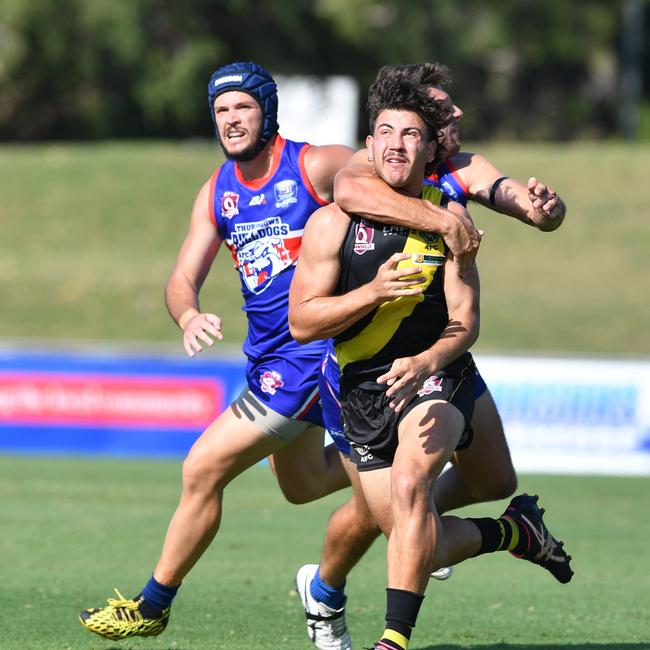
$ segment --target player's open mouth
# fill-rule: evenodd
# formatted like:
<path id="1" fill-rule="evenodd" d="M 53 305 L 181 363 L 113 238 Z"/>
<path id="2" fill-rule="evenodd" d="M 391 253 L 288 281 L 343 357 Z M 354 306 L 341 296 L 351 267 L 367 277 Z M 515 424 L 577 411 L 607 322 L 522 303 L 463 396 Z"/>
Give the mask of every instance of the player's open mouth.
<path id="1" fill-rule="evenodd" d="M 245 137 L 246 133 L 242 131 L 230 131 L 226 133 L 226 137 L 230 140 L 238 140 L 244 137 Z"/>

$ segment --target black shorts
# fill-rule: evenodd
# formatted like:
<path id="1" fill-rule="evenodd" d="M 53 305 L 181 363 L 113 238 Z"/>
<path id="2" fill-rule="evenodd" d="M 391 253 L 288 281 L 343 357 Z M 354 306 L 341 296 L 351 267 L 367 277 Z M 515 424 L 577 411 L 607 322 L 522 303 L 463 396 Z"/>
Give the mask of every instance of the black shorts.
<path id="1" fill-rule="evenodd" d="M 463 414 L 465 421 L 465 428 L 456 449 L 464 449 L 471 443 L 472 433 L 470 424 L 474 408 L 474 387 L 475 367 L 471 355 L 468 353 L 426 380 L 422 388 L 400 413 L 396 413 L 389 405 L 390 399 L 386 397 L 387 386 L 368 382 L 355 386 L 346 386 L 347 382 L 343 381 L 341 387 L 341 397 L 344 432 L 350 443 L 350 459 L 356 464 L 359 471 L 366 471 L 392 466 L 398 443 L 398 427 L 401 419 L 420 403 L 435 400 L 441 400 L 453 404 Z"/>

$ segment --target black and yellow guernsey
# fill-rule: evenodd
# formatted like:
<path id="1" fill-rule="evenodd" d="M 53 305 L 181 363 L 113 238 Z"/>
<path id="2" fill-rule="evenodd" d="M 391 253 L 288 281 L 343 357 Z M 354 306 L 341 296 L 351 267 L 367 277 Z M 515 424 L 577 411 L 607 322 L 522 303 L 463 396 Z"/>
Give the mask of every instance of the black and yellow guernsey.
<path id="1" fill-rule="evenodd" d="M 439 234 L 383 224 L 351 215 L 351 223 L 340 252 L 341 271 L 337 291 L 341 295 L 370 282 L 376 275 L 379 266 L 397 252 L 411 253 L 411 258 L 399 263 L 399 268 L 420 266 L 425 288 L 424 293 L 413 296 L 403 296 L 383 303 L 335 337 L 334 344 L 337 357 L 342 373 L 342 380 L 347 386 L 369 384 L 377 386 L 375 379 L 392 365 L 396 358 L 415 355 L 432 346 L 448 324 L 448 314 L 443 285 L 443 270 L 446 254 L 445 243 Z M 421 197 L 444 207 L 449 199 L 435 186 L 424 186 Z"/>

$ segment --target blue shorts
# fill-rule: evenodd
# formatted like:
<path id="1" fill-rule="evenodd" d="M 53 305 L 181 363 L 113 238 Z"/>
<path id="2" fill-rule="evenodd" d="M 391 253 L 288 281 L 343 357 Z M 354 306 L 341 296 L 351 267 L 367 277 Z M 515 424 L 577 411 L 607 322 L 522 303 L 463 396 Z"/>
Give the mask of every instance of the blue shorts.
<path id="1" fill-rule="evenodd" d="M 474 399 L 475 401 L 483 395 L 487 390 L 487 386 L 484 380 L 480 374 L 477 367 L 475 367 L 474 388 Z"/>
<path id="2" fill-rule="evenodd" d="M 343 424 L 340 400 L 340 369 L 334 351 L 332 342 L 330 340 L 323 356 L 319 376 L 322 410 L 325 429 L 329 434 L 338 450 L 345 455 L 350 456 L 350 445 L 343 431 Z"/>
<path id="3" fill-rule="evenodd" d="M 324 426 L 322 410 L 320 402 L 319 373 L 322 351 L 318 350 L 305 354 L 292 352 L 286 356 L 268 356 L 261 359 L 249 360 L 246 366 L 246 377 L 249 389 L 260 401 L 276 412 L 293 419 L 304 420 L 320 426 Z"/>
<path id="4" fill-rule="evenodd" d="M 321 366 L 319 375 L 322 410 L 324 425 L 338 450 L 342 453 L 349 456 L 350 452 L 349 442 L 344 434 L 340 398 L 340 369 L 334 352 L 333 343 L 329 341 L 321 362 Z M 477 368 L 474 380 L 474 399 L 481 397 L 488 388 Z"/>

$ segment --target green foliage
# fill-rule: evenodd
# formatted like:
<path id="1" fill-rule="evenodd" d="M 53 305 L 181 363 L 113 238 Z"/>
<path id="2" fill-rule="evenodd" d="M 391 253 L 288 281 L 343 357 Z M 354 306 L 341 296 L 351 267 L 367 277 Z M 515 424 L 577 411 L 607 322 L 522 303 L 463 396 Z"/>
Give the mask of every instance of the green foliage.
<path id="1" fill-rule="evenodd" d="M 650 576 L 641 569 L 650 529 L 646 513 L 649 478 L 522 476 L 519 489 L 540 494 L 548 523 L 565 541 L 574 558 L 575 579 L 563 587 L 541 569 L 503 553 L 471 560 L 459 566 L 451 581 L 429 584 L 411 646 L 412 650 L 458 650 L 466 648 L 492 650 L 647 650 L 650 631 L 646 603 Z M 165 529 L 177 503 L 180 487 L 180 463 L 85 459 L 51 459 L 0 457 L 0 494 L 3 528 L 0 544 L 3 567 L 0 597 L 3 607 L 2 650 L 89 650 L 118 647 L 84 631 L 75 618 L 82 608 L 103 605 L 115 586 L 128 597 L 138 592 L 150 576 L 161 547 Z M 267 467 L 253 467 L 226 489 L 223 524 L 216 539 L 184 583 L 174 604 L 169 629 L 158 638 L 120 641 L 119 649 L 215 648 L 219 650 L 266 649 L 309 650 L 304 618 L 292 581 L 300 564 L 317 561 L 327 517 L 348 496 L 343 492 L 309 505 L 292 506 L 284 502 Z M 347 585 L 349 622 L 356 648 L 371 645 L 382 630 L 385 602 L 385 542 L 379 539 L 352 573 Z M 464 510 L 465 516 L 492 516 L 503 511 L 503 502 Z"/>
<path id="2" fill-rule="evenodd" d="M 469 137 L 484 139 L 505 134 L 524 139 L 592 137 L 615 133 L 617 125 L 621 3 L 596 0 L 571 3 L 560 0 L 471 0 L 461 3 L 450 0 L 310 0 L 271 0 L 261 3 L 250 0 L 188 0 L 182 3 L 145 0 L 0 0 L 0 139 L 91 138 L 114 136 L 203 136 L 211 130 L 204 99 L 205 84 L 212 70 L 229 60 L 257 60 L 278 74 L 350 74 L 366 89 L 379 67 L 388 63 L 439 60 L 451 67 L 456 102 L 467 108 L 466 127 Z M 647 78 L 650 49 L 643 52 Z M 642 26 L 646 36 L 650 28 L 650 19 Z"/>

